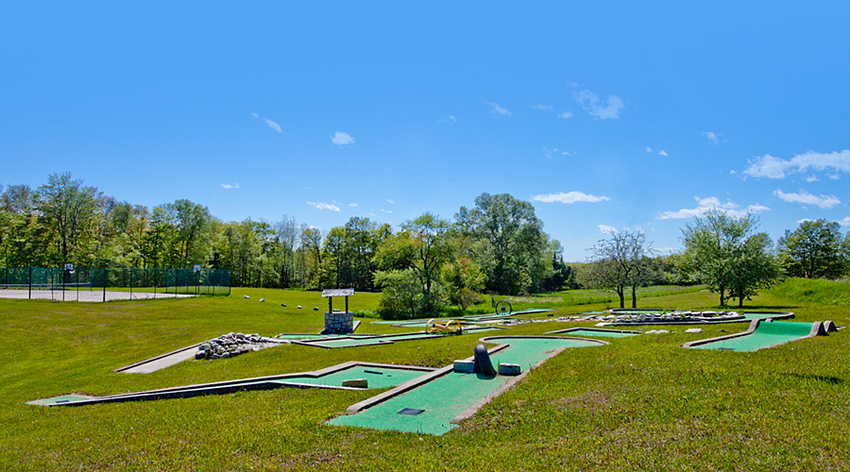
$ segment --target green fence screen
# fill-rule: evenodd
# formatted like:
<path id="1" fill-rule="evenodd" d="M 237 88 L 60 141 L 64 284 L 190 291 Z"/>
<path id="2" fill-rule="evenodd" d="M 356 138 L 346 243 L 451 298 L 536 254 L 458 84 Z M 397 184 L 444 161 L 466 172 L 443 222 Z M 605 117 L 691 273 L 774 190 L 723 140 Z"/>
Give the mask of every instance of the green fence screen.
<path id="1" fill-rule="evenodd" d="M 12 268 L 0 267 L 0 288 L 11 291 L 16 291 L 17 298 L 42 298 L 89 301 L 102 301 L 122 299 L 137 299 L 169 296 L 203 295 L 230 295 L 230 270 L 206 269 L 147 269 L 125 268 L 42 268 L 32 267 Z M 19 291 L 26 291 L 26 297 Z"/>

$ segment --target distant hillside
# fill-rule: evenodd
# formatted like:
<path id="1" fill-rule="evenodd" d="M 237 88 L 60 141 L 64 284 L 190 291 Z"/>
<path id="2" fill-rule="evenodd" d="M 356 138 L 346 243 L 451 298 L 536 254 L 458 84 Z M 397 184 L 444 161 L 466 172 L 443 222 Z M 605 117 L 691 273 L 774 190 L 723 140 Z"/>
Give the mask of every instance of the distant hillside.
<path id="1" fill-rule="evenodd" d="M 774 296 L 779 297 L 798 303 L 816 303 L 825 305 L 844 306 L 850 306 L 850 281 L 846 280 L 835 281 L 823 280 L 813 280 L 801 278 L 790 278 L 770 289 L 770 294 Z"/>

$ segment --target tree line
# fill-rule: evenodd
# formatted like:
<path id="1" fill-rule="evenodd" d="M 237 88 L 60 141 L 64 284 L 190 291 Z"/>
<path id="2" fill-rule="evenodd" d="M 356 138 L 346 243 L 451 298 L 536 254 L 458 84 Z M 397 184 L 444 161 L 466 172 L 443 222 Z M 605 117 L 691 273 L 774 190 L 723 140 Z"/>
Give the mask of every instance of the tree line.
<path id="1" fill-rule="evenodd" d="M 183 199 L 150 208 L 109 197 L 66 172 L 49 175 L 46 183 L 34 189 L 24 184 L 0 187 L 0 267 L 56 267 L 69 262 L 81 267 L 153 268 L 189 268 L 196 264 L 209 268 L 230 270 L 233 286 L 316 289 L 352 287 L 360 291 L 383 291 L 380 309 L 383 316 L 400 318 L 427 315 L 451 305 L 463 310 L 481 300 L 481 293 L 512 295 L 586 287 L 609 289 L 616 293 L 622 308 L 628 294 L 636 307 L 638 286 L 673 283 L 702 283 L 720 295 L 721 306 L 735 298 L 739 304 L 784 276 L 839 278 L 850 272 L 850 236 L 842 236 L 839 225 L 822 220 L 802 222 L 795 231 L 787 231 L 775 246 L 767 233 L 757 232 L 758 220 L 750 215 L 738 218 L 714 210 L 686 225 L 682 231 L 683 252 L 666 257 L 657 256 L 641 230 L 614 231 L 594 246 L 588 264 L 565 264 L 560 243 L 546 234 L 530 203 L 505 194 L 480 194 L 469 208 L 462 206 L 450 220 L 427 212 L 397 228 L 362 217 L 351 217 L 347 223 L 325 232 L 284 215 L 277 221 L 251 220 L 225 222 L 213 216 L 205 206 Z"/>
<path id="2" fill-rule="evenodd" d="M 676 283 L 706 284 L 711 291 L 719 294 L 719 305 L 724 306 L 734 299 L 740 307 L 760 291 L 767 288 L 788 276 L 797 277 L 838 279 L 850 273 L 850 234 L 842 236 L 839 224 L 822 219 L 802 221 L 794 231 L 786 230 L 775 246 L 767 233 L 758 231 L 758 219 L 750 214 L 738 217 L 714 209 L 688 223 L 682 230 L 681 241 L 685 250 L 662 259 L 649 257 L 653 251 L 642 230 L 611 231 L 607 239 L 600 240 L 592 249 L 594 255 L 591 262 L 579 275 L 584 286 L 608 289 L 618 293 L 620 307 L 624 308 L 626 291 L 631 291 L 632 307 L 637 307 L 637 287 L 651 285 L 654 278 L 672 269 Z"/>
<path id="3" fill-rule="evenodd" d="M 35 189 L 23 184 L 0 188 L 0 266 L 17 267 L 31 266 L 56 267 L 69 262 L 81 267 L 188 268 L 198 264 L 206 268 L 229 269 L 233 286 L 318 289 L 351 287 L 363 291 L 385 291 L 381 309 L 393 316 L 411 316 L 429 313 L 448 303 L 464 308 L 477 301 L 480 293 L 520 294 L 565 288 L 574 281 L 570 267 L 563 261 L 561 245 L 543 231 L 543 222 L 537 218 L 532 205 L 506 194 L 478 196 L 471 208 L 461 207 L 451 221 L 429 213 L 403 223 L 399 229 L 362 217 L 352 217 L 347 223 L 324 232 L 284 214 L 279 221 L 247 220 L 225 222 L 213 216 L 205 206 L 183 199 L 150 208 L 116 200 L 68 173 L 50 174 L 46 183 Z"/>

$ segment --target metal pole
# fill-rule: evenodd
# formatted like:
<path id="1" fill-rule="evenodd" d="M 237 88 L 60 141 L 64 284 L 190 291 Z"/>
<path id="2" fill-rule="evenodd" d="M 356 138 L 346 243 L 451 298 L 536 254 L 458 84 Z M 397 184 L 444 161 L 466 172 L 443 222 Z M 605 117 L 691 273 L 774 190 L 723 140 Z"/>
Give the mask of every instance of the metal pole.
<path id="1" fill-rule="evenodd" d="M 32 266 L 29 266 L 29 278 L 28 299 L 32 300 L 31 299 L 32 285 Z"/>
<path id="2" fill-rule="evenodd" d="M 129 281 L 130 295 L 129 299 L 132 300 L 133 298 L 132 292 L 133 286 L 133 269 L 131 268 L 127 270 L 129 270 L 129 276 L 130 274 Z"/>
<path id="3" fill-rule="evenodd" d="M 106 286 L 108 282 L 108 274 L 109 269 L 103 269 L 104 273 L 103 287 L 103 302 L 107 301 L 106 300 Z"/>

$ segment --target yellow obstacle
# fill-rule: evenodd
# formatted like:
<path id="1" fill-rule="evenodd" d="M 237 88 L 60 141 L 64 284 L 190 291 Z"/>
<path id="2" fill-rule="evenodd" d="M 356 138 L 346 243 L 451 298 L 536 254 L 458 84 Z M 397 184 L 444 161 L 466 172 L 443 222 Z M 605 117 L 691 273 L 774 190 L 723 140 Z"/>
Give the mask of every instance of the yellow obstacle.
<path id="1" fill-rule="evenodd" d="M 453 333 L 462 334 L 462 326 L 458 320 L 450 320 L 444 324 L 440 319 L 430 319 L 426 324 L 426 332 L 430 334 L 441 333 Z"/>

